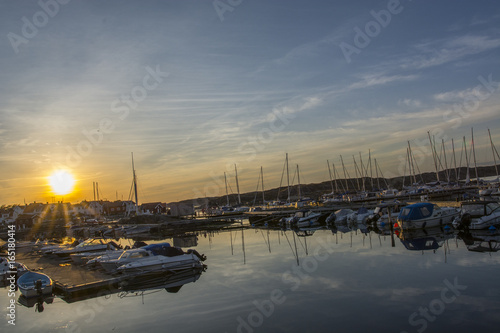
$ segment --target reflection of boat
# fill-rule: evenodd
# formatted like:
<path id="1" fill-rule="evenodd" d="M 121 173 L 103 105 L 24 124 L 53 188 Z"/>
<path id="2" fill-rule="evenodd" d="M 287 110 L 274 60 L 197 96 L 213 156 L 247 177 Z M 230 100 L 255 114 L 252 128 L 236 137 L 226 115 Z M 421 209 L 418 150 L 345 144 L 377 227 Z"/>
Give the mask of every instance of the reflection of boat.
<path id="1" fill-rule="evenodd" d="M 349 215 L 347 220 L 350 226 L 352 226 L 356 224 L 364 224 L 370 215 L 374 212 L 373 210 L 369 210 L 365 207 L 364 206 L 357 209 L 359 210 L 354 213 Z"/>
<path id="2" fill-rule="evenodd" d="M 455 218 L 452 225 L 456 228 L 483 229 L 499 224 L 500 224 L 500 204 L 495 201 L 465 201 L 461 202 L 460 215 Z"/>
<path id="3" fill-rule="evenodd" d="M 438 226 L 433 228 L 421 229 L 411 229 L 413 230 L 404 229 L 399 232 L 398 236 L 403 244 L 407 250 L 414 251 L 435 250 L 442 246 L 447 239 L 452 239 L 455 235 L 451 232 L 447 232 Z"/>
<path id="4" fill-rule="evenodd" d="M 283 218 L 281 222 L 282 222 L 283 226 L 292 227 L 308 227 L 314 225 L 319 219 L 322 213 L 316 213 L 310 210 L 303 209 L 298 211 L 291 217 Z"/>
<path id="5" fill-rule="evenodd" d="M 464 231 L 460 231 L 457 237 L 463 240 L 468 250 L 474 252 L 496 252 L 500 250 L 500 234 L 497 232 L 485 230 L 468 230 Z"/>
<path id="6" fill-rule="evenodd" d="M 339 224 L 346 223 L 349 216 L 355 213 L 354 212 L 354 211 L 350 209 L 341 209 L 332 213 L 327 217 L 326 222 L 328 224 L 334 223 Z"/>
<path id="7" fill-rule="evenodd" d="M 207 260 L 205 256 L 200 254 L 195 250 L 189 250 L 185 253 L 181 248 L 163 246 L 161 250 L 160 254 L 145 257 L 139 260 L 127 263 L 117 268 L 118 272 L 134 273 L 135 272 L 148 272 L 173 270 L 172 271 L 190 268 L 198 268 L 203 266 L 201 261 Z"/>
<path id="8" fill-rule="evenodd" d="M 37 297 L 33 297 L 27 298 L 23 295 L 20 295 L 18 299 L 18 303 L 26 307 L 30 308 L 35 306 L 36 305 L 35 311 L 38 312 L 43 312 L 44 310 L 44 303 L 48 304 L 52 304 L 54 299 L 54 296 L 50 295 L 44 295 Z"/>
<path id="9" fill-rule="evenodd" d="M 426 202 L 420 202 L 422 203 L 417 203 L 404 207 L 399 214 L 397 220 L 400 227 L 406 229 L 419 229 L 445 225 L 452 222 L 455 217 L 459 214 L 458 210 L 452 207 L 440 207 L 434 204 Z"/>
<path id="10" fill-rule="evenodd" d="M 65 249 L 56 251 L 53 253 L 61 257 L 66 257 L 72 254 L 78 253 L 89 252 L 96 252 L 108 250 L 113 249 L 120 249 L 119 245 L 112 241 L 107 243 L 104 239 L 96 238 L 88 239 L 74 247 L 72 247 Z"/>
<path id="11" fill-rule="evenodd" d="M 176 293 L 180 290 L 182 286 L 188 283 L 195 282 L 199 279 L 202 273 L 206 268 L 206 266 L 194 269 L 187 269 L 176 272 L 175 273 L 170 271 L 165 272 L 144 274 L 128 279 L 121 283 L 121 287 L 122 291 L 119 296 L 122 298 L 133 292 L 134 296 L 139 292 L 143 292 L 149 290 L 154 290 L 163 288 L 170 293 Z"/>
<path id="12" fill-rule="evenodd" d="M 18 287 L 22 295 L 23 295 L 27 298 L 39 296 L 44 295 L 48 295 L 52 294 L 52 287 L 53 283 L 50 277 L 45 274 L 36 272 L 29 271 L 22 275 L 17 281 Z"/>

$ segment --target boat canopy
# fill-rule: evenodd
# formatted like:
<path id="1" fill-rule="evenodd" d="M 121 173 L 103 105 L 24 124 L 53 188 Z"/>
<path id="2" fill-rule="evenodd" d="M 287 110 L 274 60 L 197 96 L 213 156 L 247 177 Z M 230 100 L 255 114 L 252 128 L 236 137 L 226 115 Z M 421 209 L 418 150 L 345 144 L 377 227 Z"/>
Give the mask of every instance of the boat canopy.
<path id="1" fill-rule="evenodd" d="M 143 249 L 150 251 L 155 255 L 161 255 L 165 253 L 166 249 L 171 247 L 169 243 L 160 243 L 158 244 L 151 244 L 143 247 Z"/>
<path id="2" fill-rule="evenodd" d="M 434 204 L 430 203 L 418 203 L 410 205 L 403 208 L 400 212 L 398 219 L 401 220 L 417 220 L 425 218 L 432 216 L 434 208 Z"/>
<path id="3" fill-rule="evenodd" d="M 411 239 L 401 240 L 401 241 L 407 250 L 413 251 L 428 250 L 435 250 L 439 248 L 440 246 L 436 239 L 432 237 L 424 237 L 426 238 Z"/>

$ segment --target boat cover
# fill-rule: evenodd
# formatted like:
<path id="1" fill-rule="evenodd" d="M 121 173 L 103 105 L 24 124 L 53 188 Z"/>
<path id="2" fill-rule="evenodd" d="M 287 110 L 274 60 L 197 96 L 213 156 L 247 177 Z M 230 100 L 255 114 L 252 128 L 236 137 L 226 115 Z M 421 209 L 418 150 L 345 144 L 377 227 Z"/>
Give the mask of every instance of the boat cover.
<path id="1" fill-rule="evenodd" d="M 401 220 L 418 220 L 432 216 L 434 208 L 434 204 L 430 203 L 417 203 L 415 204 L 409 205 L 403 208 L 400 212 L 398 219 Z"/>

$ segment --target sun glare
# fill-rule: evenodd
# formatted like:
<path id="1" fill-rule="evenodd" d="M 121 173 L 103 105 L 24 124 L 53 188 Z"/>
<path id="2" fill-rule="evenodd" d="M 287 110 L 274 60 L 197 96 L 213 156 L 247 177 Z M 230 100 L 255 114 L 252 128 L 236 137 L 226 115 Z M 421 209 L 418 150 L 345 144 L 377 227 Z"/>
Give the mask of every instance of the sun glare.
<path id="1" fill-rule="evenodd" d="M 57 170 L 48 177 L 50 186 L 51 186 L 53 192 L 58 195 L 66 195 L 72 191 L 75 183 L 74 177 L 67 171 L 63 170 Z"/>

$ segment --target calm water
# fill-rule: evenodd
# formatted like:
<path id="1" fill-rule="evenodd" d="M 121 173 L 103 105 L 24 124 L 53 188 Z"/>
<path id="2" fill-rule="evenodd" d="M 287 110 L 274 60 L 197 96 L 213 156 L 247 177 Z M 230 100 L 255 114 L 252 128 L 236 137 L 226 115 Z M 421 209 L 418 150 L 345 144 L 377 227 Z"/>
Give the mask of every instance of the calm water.
<path id="1" fill-rule="evenodd" d="M 69 303 L 57 297 L 40 313 L 18 304 L 16 326 L 7 325 L 7 318 L 1 323 L 2 331 L 35 332 L 323 332 L 442 332 L 450 330 L 457 332 L 497 332 L 500 324 L 500 258 L 497 252 L 470 252 L 464 241 L 453 234 L 444 235 L 440 230 L 404 236 L 412 239 L 405 245 L 401 239 L 372 232 L 367 234 L 358 231 L 346 233 L 317 230 L 309 237 L 298 237 L 293 231 L 246 229 L 242 237 L 242 230 L 198 236 L 197 250 L 207 255 L 207 270 L 194 282 L 187 283 L 176 293 L 169 293 L 164 289 L 148 290 L 144 292 L 120 293 Z M 0 289 L 3 318 L 6 318 L 7 289 Z M 432 249 L 422 251 L 417 249 L 424 244 Z M 486 233 L 480 237 L 499 238 Z M 468 241 L 471 249 L 474 241 Z"/>

